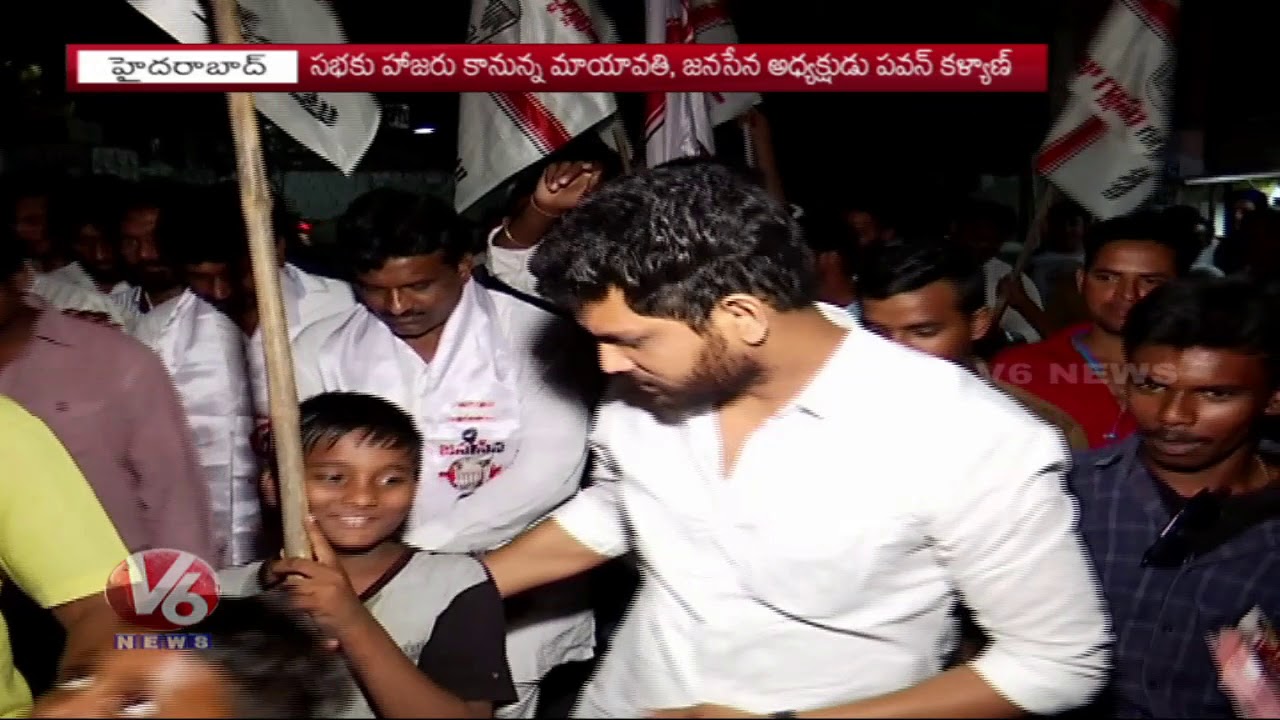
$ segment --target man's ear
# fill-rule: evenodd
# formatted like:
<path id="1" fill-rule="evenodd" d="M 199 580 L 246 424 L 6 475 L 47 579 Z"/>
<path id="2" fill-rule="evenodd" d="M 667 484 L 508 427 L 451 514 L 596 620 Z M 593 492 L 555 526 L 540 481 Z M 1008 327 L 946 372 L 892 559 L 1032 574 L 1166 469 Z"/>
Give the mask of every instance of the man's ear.
<path id="1" fill-rule="evenodd" d="M 259 482 L 260 498 L 265 506 L 272 509 L 279 509 L 279 494 L 276 480 L 271 470 L 265 470 L 260 475 Z"/>
<path id="2" fill-rule="evenodd" d="M 459 275 L 463 282 L 470 280 L 474 266 L 474 256 L 469 253 L 461 258 L 457 265 Z"/>
<path id="3" fill-rule="evenodd" d="M 987 306 L 983 306 L 973 313 L 970 318 L 970 339 L 975 342 L 979 341 L 986 337 L 992 328 L 994 317 L 993 309 Z"/>
<path id="4" fill-rule="evenodd" d="M 1076 269 L 1075 276 L 1076 288 L 1079 293 L 1083 294 L 1083 287 L 1085 276 L 1085 272 L 1083 268 Z"/>
<path id="5" fill-rule="evenodd" d="M 1280 415 L 1280 390 L 1276 390 L 1272 395 L 1269 400 L 1265 409 L 1265 414 L 1268 416 L 1275 416 Z"/>

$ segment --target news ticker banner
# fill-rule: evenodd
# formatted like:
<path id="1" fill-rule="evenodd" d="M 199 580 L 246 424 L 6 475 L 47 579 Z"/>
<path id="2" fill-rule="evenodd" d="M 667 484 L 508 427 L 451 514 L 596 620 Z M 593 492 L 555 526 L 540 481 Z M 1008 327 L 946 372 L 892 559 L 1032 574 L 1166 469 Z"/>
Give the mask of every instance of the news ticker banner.
<path id="1" fill-rule="evenodd" d="M 68 90 L 75 92 L 635 92 L 1046 92 L 1048 81 L 1047 45 L 1018 44 L 912 45 L 812 45 L 600 44 L 532 45 L 271 45 L 68 45 Z"/>

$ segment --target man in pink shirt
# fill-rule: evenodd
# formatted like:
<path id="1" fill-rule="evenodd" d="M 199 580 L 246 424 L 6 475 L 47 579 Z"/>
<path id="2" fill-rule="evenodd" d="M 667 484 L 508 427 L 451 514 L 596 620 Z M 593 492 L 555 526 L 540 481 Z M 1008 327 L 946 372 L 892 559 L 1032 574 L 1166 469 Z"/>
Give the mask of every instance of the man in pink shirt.
<path id="1" fill-rule="evenodd" d="M 145 346 L 120 331 L 53 311 L 27 292 L 32 280 L 20 245 L 9 228 L 0 228 L 0 394 L 9 396 L 50 427 L 83 472 L 131 552 L 160 546 L 188 551 L 216 564 L 222 555 L 211 538 L 207 492 L 193 448 L 191 433 L 182 407 L 160 359 Z"/>

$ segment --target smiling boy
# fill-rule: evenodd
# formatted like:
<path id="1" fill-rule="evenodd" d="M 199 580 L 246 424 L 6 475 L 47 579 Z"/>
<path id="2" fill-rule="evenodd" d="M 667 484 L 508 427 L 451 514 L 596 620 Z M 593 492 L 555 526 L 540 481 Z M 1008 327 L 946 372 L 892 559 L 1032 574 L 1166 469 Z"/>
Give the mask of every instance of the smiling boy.
<path id="1" fill-rule="evenodd" d="M 410 416 L 384 399 L 356 393 L 324 393 L 304 401 L 300 408 L 307 495 L 311 515 L 307 524 L 315 559 L 286 559 L 228 569 L 220 575 L 223 594 L 250 595 L 281 584 L 296 608 L 309 613 L 345 657 L 353 676 L 343 717 L 492 717 L 494 707 L 516 699 L 506 658 L 503 605 L 482 564 L 469 556 L 422 553 L 400 543 L 400 533 L 413 503 L 423 444 Z M 268 502 L 274 501 L 273 483 L 264 483 Z"/>

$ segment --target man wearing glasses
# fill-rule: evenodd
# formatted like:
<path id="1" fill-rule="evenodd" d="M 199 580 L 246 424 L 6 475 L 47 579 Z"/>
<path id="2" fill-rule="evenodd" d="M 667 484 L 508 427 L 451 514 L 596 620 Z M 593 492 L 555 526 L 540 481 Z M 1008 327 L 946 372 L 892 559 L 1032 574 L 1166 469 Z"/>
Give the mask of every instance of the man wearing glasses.
<path id="1" fill-rule="evenodd" d="M 1221 688 L 1208 637 L 1236 624 L 1255 607 L 1273 623 L 1280 615 L 1280 489 L 1276 464 L 1259 453 L 1256 428 L 1261 418 L 1280 409 L 1280 318 L 1256 289 L 1241 281 L 1213 279 L 1180 280 L 1158 288 L 1133 308 L 1124 326 L 1124 351 L 1131 370 L 1126 393 L 1139 433 L 1116 445 L 1080 455 L 1068 480 L 1080 503 L 1082 533 L 1094 558 L 1117 635 L 1112 683 L 1093 713 L 1113 717 L 1223 718 L 1236 716 Z"/>

